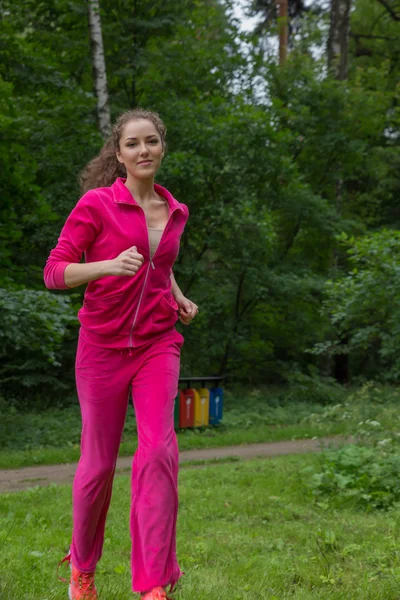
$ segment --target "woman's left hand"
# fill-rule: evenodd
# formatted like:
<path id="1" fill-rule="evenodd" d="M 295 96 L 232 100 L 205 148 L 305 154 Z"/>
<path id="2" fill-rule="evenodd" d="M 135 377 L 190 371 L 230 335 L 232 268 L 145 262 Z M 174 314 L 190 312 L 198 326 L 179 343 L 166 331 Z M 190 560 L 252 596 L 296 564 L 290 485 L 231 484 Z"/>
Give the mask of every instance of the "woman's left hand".
<path id="1" fill-rule="evenodd" d="M 198 307 L 195 303 L 183 296 L 175 299 L 178 305 L 179 309 L 179 319 L 184 325 L 189 325 L 193 319 L 198 313 Z"/>

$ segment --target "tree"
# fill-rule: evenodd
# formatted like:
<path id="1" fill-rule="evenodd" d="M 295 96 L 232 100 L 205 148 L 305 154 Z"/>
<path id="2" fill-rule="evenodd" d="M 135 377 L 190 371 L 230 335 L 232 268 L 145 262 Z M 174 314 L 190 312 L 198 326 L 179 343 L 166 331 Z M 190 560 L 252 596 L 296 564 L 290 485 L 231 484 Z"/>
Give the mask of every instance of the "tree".
<path id="1" fill-rule="evenodd" d="M 326 57 L 316 58 L 312 45 L 326 34 L 315 32 L 324 12 L 317 14 L 318 1 L 299 13 L 298 27 L 290 38 L 291 50 L 283 70 L 266 55 L 255 36 L 241 33 L 223 0 L 117 0 L 101 0 L 101 16 L 112 115 L 137 103 L 157 110 L 166 122 L 168 150 L 157 180 L 190 208 L 191 218 L 182 239 L 176 270 L 179 284 L 202 308 L 198 319 L 185 332 L 187 342 L 183 356 L 183 373 L 188 374 L 226 370 L 231 379 L 255 383 L 288 381 L 295 373 L 330 372 L 328 354 L 310 355 L 306 349 L 349 333 L 350 365 L 354 374 L 373 372 L 352 338 L 353 329 L 339 328 L 321 308 L 326 278 L 338 281 L 350 271 L 348 256 L 335 240 L 341 232 L 357 238 L 383 226 L 400 226 L 399 196 L 400 179 L 398 88 L 400 45 L 397 22 L 378 0 L 353 0 L 347 80 L 337 80 L 333 69 L 327 76 Z M 42 267 L 64 220 L 79 197 L 77 175 L 87 161 L 97 153 L 103 142 L 96 123 L 96 108 L 87 22 L 88 3 L 83 0 L 3 0 L 0 24 L 0 167 L 1 198 L 0 227 L 1 296 L 5 312 L 0 334 L 7 343 L 4 359 L 8 389 L 13 391 L 24 368 L 29 392 L 55 377 L 73 393 L 73 324 L 82 291 L 51 294 L 43 291 Z M 30 348 L 44 322 L 45 306 L 49 306 L 52 333 Z M 388 340 L 396 321 L 385 322 Z M 62 368 L 47 361 L 52 351 Z M 277 36 L 274 26 L 266 33 Z M 67 301 L 53 305 L 56 297 Z M 18 351 L 13 340 L 21 339 Z"/>
<path id="2" fill-rule="evenodd" d="M 400 12 L 398 12 L 398 3 L 397 5 L 393 5 L 393 3 L 389 0 L 378 0 L 378 1 L 387 11 L 392 19 L 398 22 L 400 22 Z"/>
<path id="3" fill-rule="evenodd" d="M 330 24 L 328 42 L 328 69 L 333 72 L 336 80 L 343 80 L 347 79 L 348 71 L 348 54 L 349 40 L 351 0 L 331 0 L 330 19 Z M 341 383 L 347 383 L 349 379 L 349 366 L 347 353 L 335 353 L 334 374 L 336 379 Z M 336 203 L 336 210 L 339 216 L 342 214 L 343 194 L 343 189 L 344 183 L 343 178 L 338 177 L 336 183 L 335 189 Z M 339 257 L 336 246 L 333 250 L 334 268 L 337 272 Z M 340 345 L 345 346 L 348 338 L 341 336 L 339 340 Z"/>
<path id="4" fill-rule="evenodd" d="M 278 8 L 280 4 L 280 0 L 252 0 L 247 10 L 251 16 L 259 16 L 260 20 L 255 29 L 255 33 L 259 35 L 265 35 L 267 31 L 269 34 L 272 26 L 273 27 L 279 17 L 279 13 Z M 321 9 L 316 2 L 308 4 L 303 0 L 287 0 L 287 9 L 290 46 L 292 45 L 294 36 L 298 33 L 301 28 L 301 20 L 308 14 L 320 14 Z"/>
<path id="5" fill-rule="evenodd" d="M 338 80 L 343 80 L 347 78 L 348 68 L 348 54 L 349 40 L 351 0 L 331 0 L 330 25 L 328 44 L 328 67 L 334 70 L 335 76 Z"/>
<path id="6" fill-rule="evenodd" d="M 92 57 L 94 85 L 97 98 L 97 112 L 99 128 L 103 138 L 107 138 L 111 132 L 111 119 L 110 115 L 108 93 L 106 69 L 104 54 L 99 2 L 98 0 L 89 0 L 88 3 L 90 34 Z"/>
<path id="7" fill-rule="evenodd" d="M 347 250 L 351 266 L 349 272 L 338 279 L 327 281 L 324 310 L 329 317 L 334 327 L 347 341 L 345 348 L 332 338 L 326 342 L 316 345 L 315 352 L 328 352 L 333 355 L 345 352 L 352 359 L 354 372 L 363 374 L 367 371 L 370 377 L 397 384 L 400 380 L 400 363 L 398 350 L 400 341 L 400 272 L 399 268 L 400 252 L 400 235 L 398 231 L 383 230 L 358 238 L 342 235 L 339 240 Z"/>
<path id="8" fill-rule="evenodd" d="M 280 67 L 284 66 L 287 58 L 288 36 L 288 0 L 277 0 L 279 7 L 279 45 Z"/>

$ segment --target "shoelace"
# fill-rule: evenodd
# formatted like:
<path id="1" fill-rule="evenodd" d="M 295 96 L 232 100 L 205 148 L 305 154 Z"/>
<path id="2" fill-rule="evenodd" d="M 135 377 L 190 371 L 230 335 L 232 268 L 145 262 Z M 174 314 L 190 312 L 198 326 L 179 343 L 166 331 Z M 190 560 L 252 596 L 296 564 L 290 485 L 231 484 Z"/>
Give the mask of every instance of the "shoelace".
<path id="1" fill-rule="evenodd" d="M 57 576 L 59 580 L 65 583 L 69 583 L 69 580 L 66 579 L 62 577 L 60 577 L 59 572 L 60 566 L 65 562 L 67 562 L 69 566 L 71 562 L 71 554 L 69 554 L 61 560 L 58 564 L 57 569 Z"/>
<path id="2" fill-rule="evenodd" d="M 95 590 L 93 573 L 79 573 L 78 580 L 78 584 L 80 591 L 87 592 Z M 71 554 L 69 554 L 58 563 L 57 571 L 57 575 L 59 580 L 65 583 L 69 583 L 69 580 L 59 576 L 58 572 L 61 565 L 65 562 L 67 562 L 69 566 L 71 563 Z"/>
<path id="3" fill-rule="evenodd" d="M 83 592 L 87 592 L 94 591 L 95 587 L 94 586 L 94 579 L 93 574 L 89 573 L 79 573 L 78 580 L 78 584 L 79 590 Z"/>

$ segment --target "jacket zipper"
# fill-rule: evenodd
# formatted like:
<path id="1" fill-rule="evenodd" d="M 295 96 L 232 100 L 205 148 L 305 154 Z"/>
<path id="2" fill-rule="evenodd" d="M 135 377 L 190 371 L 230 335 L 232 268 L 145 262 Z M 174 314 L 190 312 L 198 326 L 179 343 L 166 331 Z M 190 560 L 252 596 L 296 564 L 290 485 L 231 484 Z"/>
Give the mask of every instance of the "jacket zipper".
<path id="1" fill-rule="evenodd" d="M 131 328 L 129 340 L 129 347 L 133 348 L 133 340 L 132 336 L 133 332 L 136 322 L 140 306 L 144 292 L 148 277 L 151 261 L 148 265 L 146 274 L 145 279 L 141 293 L 136 311 L 133 322 Z"/>
<path id="2" fill-rule="evenodd" d="M 135 314 L 133 322 L 131 327 L 129 339 L 129 347 L 132 348 L 133 346 L 133 331 L 137 320 L 138 314 L 143 296 L 148 278 L 150 266 L 155 270 L 155 266 L 153 260 L 159 248 L 169 226 L 172 219 L 173 214 L 177 209 L 175 208 L 170 215 L 166 225 L 155 253 L 152 258 L 151 255 L 150 240 L 148 230 L 147 223 L 143 209 L 139 207 L 143 212 L 144 220 L 147 233 L 149 254 L 149 262 L 144 282 L 138 304 Z"/>

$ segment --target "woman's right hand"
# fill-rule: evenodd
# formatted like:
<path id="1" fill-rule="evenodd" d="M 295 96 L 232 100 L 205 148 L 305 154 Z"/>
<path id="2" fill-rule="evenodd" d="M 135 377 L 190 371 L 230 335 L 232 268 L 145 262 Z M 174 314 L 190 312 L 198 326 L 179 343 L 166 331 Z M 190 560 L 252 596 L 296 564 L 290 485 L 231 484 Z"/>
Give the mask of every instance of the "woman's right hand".
<path id="1" fill-rule="evenodd" d="M 134 246 L 122 252 L 119 256 L 114 259 L 109 261 L 110 265 L 110 270 L 109 275 L 122 276 L 134 276 L 138 271 L 142 265 L 144 261 L 144 257 L 136 251 L 138 247 Z"/>
<path id="2" fill-rule="evenodd" d="M 66 288 L 73 288 L 101 278 L 109 275 L 124 276 L 134 276 L 138 272 L 144 261 L 143 256 L 137 252 L 137 248 L 135 246 L 126 250 L 114 259 L 109 260 L 85 263 L 71 263 L 66 266 L 64 273 L 64 280 Z"/>

